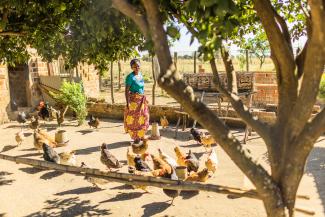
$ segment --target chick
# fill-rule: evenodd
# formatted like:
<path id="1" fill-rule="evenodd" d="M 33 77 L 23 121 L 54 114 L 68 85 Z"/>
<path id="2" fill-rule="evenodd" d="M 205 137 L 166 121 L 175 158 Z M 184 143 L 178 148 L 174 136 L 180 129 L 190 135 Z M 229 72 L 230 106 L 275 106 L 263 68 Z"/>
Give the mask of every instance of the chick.
<path id="1" fill-rule="evenodd" d="M 85 175 L 84 179 L 91 183 L 95 188 L 102 189 L 101 185 L 105 185 L 105 184 L 109 183 L 109 181 L 101 178 L 92 177 L 87 175 Z M 83 168 L 90 168 L 92 167 L 88 167 L 83 161 L 81 164 L 82 169 Z"/>
<path id="2" fill-rule="evenodd" d="M 204 169 L 198 172 L 191 172 L 189 176 L 185 179 L 185 181 L 189 181 L 206 182 L 208 180 L 209 176 L 208 170 L 209 169 L 205 168 Z"/>
<path id="3" fill-rule="evenodd" d="M 177 159 L 177 164 L 180 166 L 187 166 L 185 157 L 186 158 L 185 154 L 183 154 L 178 146 L 177 145 L 174 149 Z"/>
<path id="4" fill-rule="evenodd" d="M 192 172 L 191 171 L 197 172 L 199 168 L 199 161 L 196 157 L 191 151 L 192 150 L 190 150 L 186 157 L 186 164 L 188 172 Z"/>
<path id="5" fill-rule="evenodd" d="M 214 174 L 215 173 L 219 162 L 218 163 L 218 158 L 216 153 L 214 149 L 211 149 L 211 151 L 206 161 L 205 162 L 206 168 Z"/>
<path id="6" fill-rule="evenodd" d="M 100 160 L 111 172 L 111 168 L 115 168 L 117 169 L 122 167 L 120 163 L 117 159 L 108 149 L 106 144 L 104 142 L 101 147 L 101 155 Z"/>
<path id="7" fill-rule="evenodd" d="M 197 130 L 195 128 L 191 128 L 190 132 L 196 142 L 197 141 L 200 145 L 202 143 L 201 138 L 201 133 Z"/>
<path id="8" fill-rule="evenodd" d="M 45 143 L 43 143 L 42 147 L 43 149 L 43 153 L 44 151 L 43 156 L 44 160 L 55 163 L 60 164 L 60 157 L 54 149 Z"/>
<path id="9" fill-rule="evenodd" d="M 19 131 L 21 132 L 17 132 L 15 135 L 15 139 L 17 143 L 17 146 L 21 145 L 21 144 L 24 140 L 25 137 L 23 131 Z"/>
<path id="10" fill-rule="evenodd" d="M 59 153 L 61 164 L 66 165 L 76 166 L 77 164 L 75 152 L 77 151 L 72 150 L 74 151 L 71 151 Z"/>
<path id="11" fill-rule="evenodd" d="M 202 135 L 201 138 L 201 142 L 204 147 L 205 147 L 206 151 L 207 151 L 208 148 L 210 150 L 212 145 L 215 144 L 216 144 L 216 142 L 212 136 L 210 135 Z"/>
<path id="12" fill-rule="evenodd" d="M 168 120 L 167 120 L 166 116 L 162 116 L 164 117 L 160 117 L 160 124 L 164 130 L 164 128 L 168 128 L 169 124 Z"/>
<path id="13" fill-rule="evenodd" d="M 138 154 L 143 154 L 147 151 L 148 147 L 148 139 L 143 139 L 141 143 L 139 144 L 134 144 L 136 143 L 131 144 L 132 149 L 133 153 Z"/>

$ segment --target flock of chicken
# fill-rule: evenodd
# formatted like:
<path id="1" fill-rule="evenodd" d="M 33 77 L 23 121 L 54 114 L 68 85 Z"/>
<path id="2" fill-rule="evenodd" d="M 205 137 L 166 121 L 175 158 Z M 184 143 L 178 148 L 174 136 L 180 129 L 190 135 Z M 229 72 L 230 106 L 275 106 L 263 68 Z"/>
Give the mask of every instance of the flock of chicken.
<path id="1" fill-rule="evenodd" d="M 216 143 L 212 137 L 199 132 L 197 129 L 192 128 L 190 132 L 195 140 L 205 148 L 208 156 L 204 163 L 204 168 L 200 169 L 200 161 L 190 150 L 188 154 L 183 153 L 180 147 L 176 146 L 174 150 L 176 158 L 175 159 L 159 149 L 157 155 L 148 153 L 149 140 L 145 139 L 138 144 L 132 143 L 127 148 L 126 153 L 128 173 L 146 176 L 162 177 L 174 180 L 179 180 L 176 172 L 177 168 L 181 167 L 185 169 L 186 173 L 184 181 L 189 181 L 206 182 L 216 171 L 218 164 L 218 160 L 216 152 L 211 146 Z M 51 109 L 47 109 L 45 105 L 46 111 L 41 109 L 36 117 L 31 115 L 29 127 L 34 130 L 34 146 L 37 150 L 42 151 L 44 160 L 59 164 L 77 166 L 76 151 L 71 151 L 56 153 L 55 148 L 67 145 L 57 143 L 54 138 L 45 131 L 39 128 L 39 116 L 44 120 L 51 117 L 51 112 L 55 111 L 57 121 L 59 127 L 63 122 L 67 108 L 62 112 Z M 109 144 L 103 143 L 100 147 L 101 152 L 100 157 L 100 161 L 111 171 L 114 169 L 118 170 L 122 167 L 122 163 L 113 155 L 109 148 Z M 108 182 L 103 179 L 85 176 L 85 179 L 94 185 L 95 187 L 100 188 L 99 186 Z M 181 193 L 177 190 L 163 189 L 163 193 L 172 198 L 172 205 L 174 199 Z M 90 115 L 88 125 L 97 129 L 100 123 L 99 119 Z M 27 122 L 27 116 L 23 113 L 19 113 L 17 117 L 17 122 L 24 124 Z M 16 134 L 17 145 L 21 144 L 24 139 L 23 130 Z M 161 124 L 163 128 L 168 127 L 168 121 L 166 117 L 161 117 Z M 134 185 L 133 187 L 149 192 L 146 186 Z M 83 161 L 80 167 L 88 167 Z"/>

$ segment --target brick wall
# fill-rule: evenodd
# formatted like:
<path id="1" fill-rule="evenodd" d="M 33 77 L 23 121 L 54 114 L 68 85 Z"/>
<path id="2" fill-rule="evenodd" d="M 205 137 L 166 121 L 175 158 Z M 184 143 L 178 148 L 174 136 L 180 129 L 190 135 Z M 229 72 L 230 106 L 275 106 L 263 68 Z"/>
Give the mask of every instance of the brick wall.
<path id="1" fill-rule="evenodd" d="M 8 112 L 10 109 L 10 104 L 9 106 L 10 100 L 9 92 L 8 75 L 7 66 L 5 65 L 0 64 L 0 124 L 1 124 L 8 121 Z"/>
<path id="2" fill-rule="evenodd" d="M 83 84 L 85 92 L 85 93 L 87 96 L 96 98 L 99 97 L 99 77 L 98 72 L 95 68 L 94 65 L 82 64 L 80 64 L 76 67 L 78 67 L 78 71 L 82 79 Z"/>
<path id="3" fill-rule="evenodd" d="M 254 75 L 255 84 L 254 82 L 254 88 L 257 93 L 253 95 L 253 104 L 256 106 L 264 106 L 267 104 L 277 104 L 278 102 L 278 93 L 276 79 L 276 74 L 271 72 L 255 72 Z"/>

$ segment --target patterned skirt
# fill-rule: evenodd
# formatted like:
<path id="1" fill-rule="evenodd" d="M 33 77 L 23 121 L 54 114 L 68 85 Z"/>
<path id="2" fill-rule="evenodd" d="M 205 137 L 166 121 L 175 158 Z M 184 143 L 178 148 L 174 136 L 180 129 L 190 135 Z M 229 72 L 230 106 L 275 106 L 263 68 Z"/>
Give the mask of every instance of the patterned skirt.
<path id="1" fill-rule="evenodd" d="M 149 126 L 149 116 L 148 101 L 147 101 L 145 96 L 140 94 L 138 94 L 130 93 L 129 109 L 125 108 L 124 115 L 124 126 L 125 132 L 129 133 L 129 134 L 133 140 L 140 139 L 144 138 Z"/>

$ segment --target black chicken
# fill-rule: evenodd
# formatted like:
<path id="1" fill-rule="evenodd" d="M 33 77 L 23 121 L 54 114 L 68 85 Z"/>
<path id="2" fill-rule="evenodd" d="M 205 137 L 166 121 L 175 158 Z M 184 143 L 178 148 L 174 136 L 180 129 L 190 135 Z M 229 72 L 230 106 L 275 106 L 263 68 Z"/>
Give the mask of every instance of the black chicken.
<path id="1" fill-rule="evenodd" d="M 51 147 L 45 143 L 43 143 L 42 147 L 43 149 L 43 153 L 44 151 L 43 156 L 44 160 L 55 163 L 59 164 L 60 162 L 60 158 L 56 151 Z"/>
<path id="2" fill-rule="evenodd" d="M 136 156 L 134 159 L 135 165 L 136 170 L 144 172 L 150 172 L 151 170 L 151 169 L 148 164 L 144 161 L 142 160 L 140 156 Z"/>
<path id="3" fill-rule="evenodd" d="M 197 141 L 200 145 L 202 143 L 201 136 L 200 132 L 194 128 L 191 128 L 190 132 L 196 142 Z"/>
<path id="4" fill-rule="evenodd" d="M 191 151 L 190 149 L 189 152 L 186 157 L 185 159 L 186 165 L 187 163 L 187 168 L 188 172 L 195 171 L 193 172 L 197 172 L 199 168 L 199 161 L 195 155 L 191 152 Z"/>
<path id="5" fill-rule="evenodd" d="M 38 114 L 43 120 L 47 119 L 47 121 L 50 117 L 49 107 L 48 103 L 44 103 L 43 107 L 42 105 Z"/>
<path id="6" fill-rule="evenodd" d="M 172 207 L 175 198 L 179 196 L 180 192 L 180 190 L 164 189 L 163 188 L 163 192 L 169 197 L 172 198 L 170 206 L 171 205 Z M 172 174 L 165 173 L 163 177 L 166 178 L 168 178 L 174 180 L 178 180 L 178 177 L 176 175 L 174 170 Z"/>

